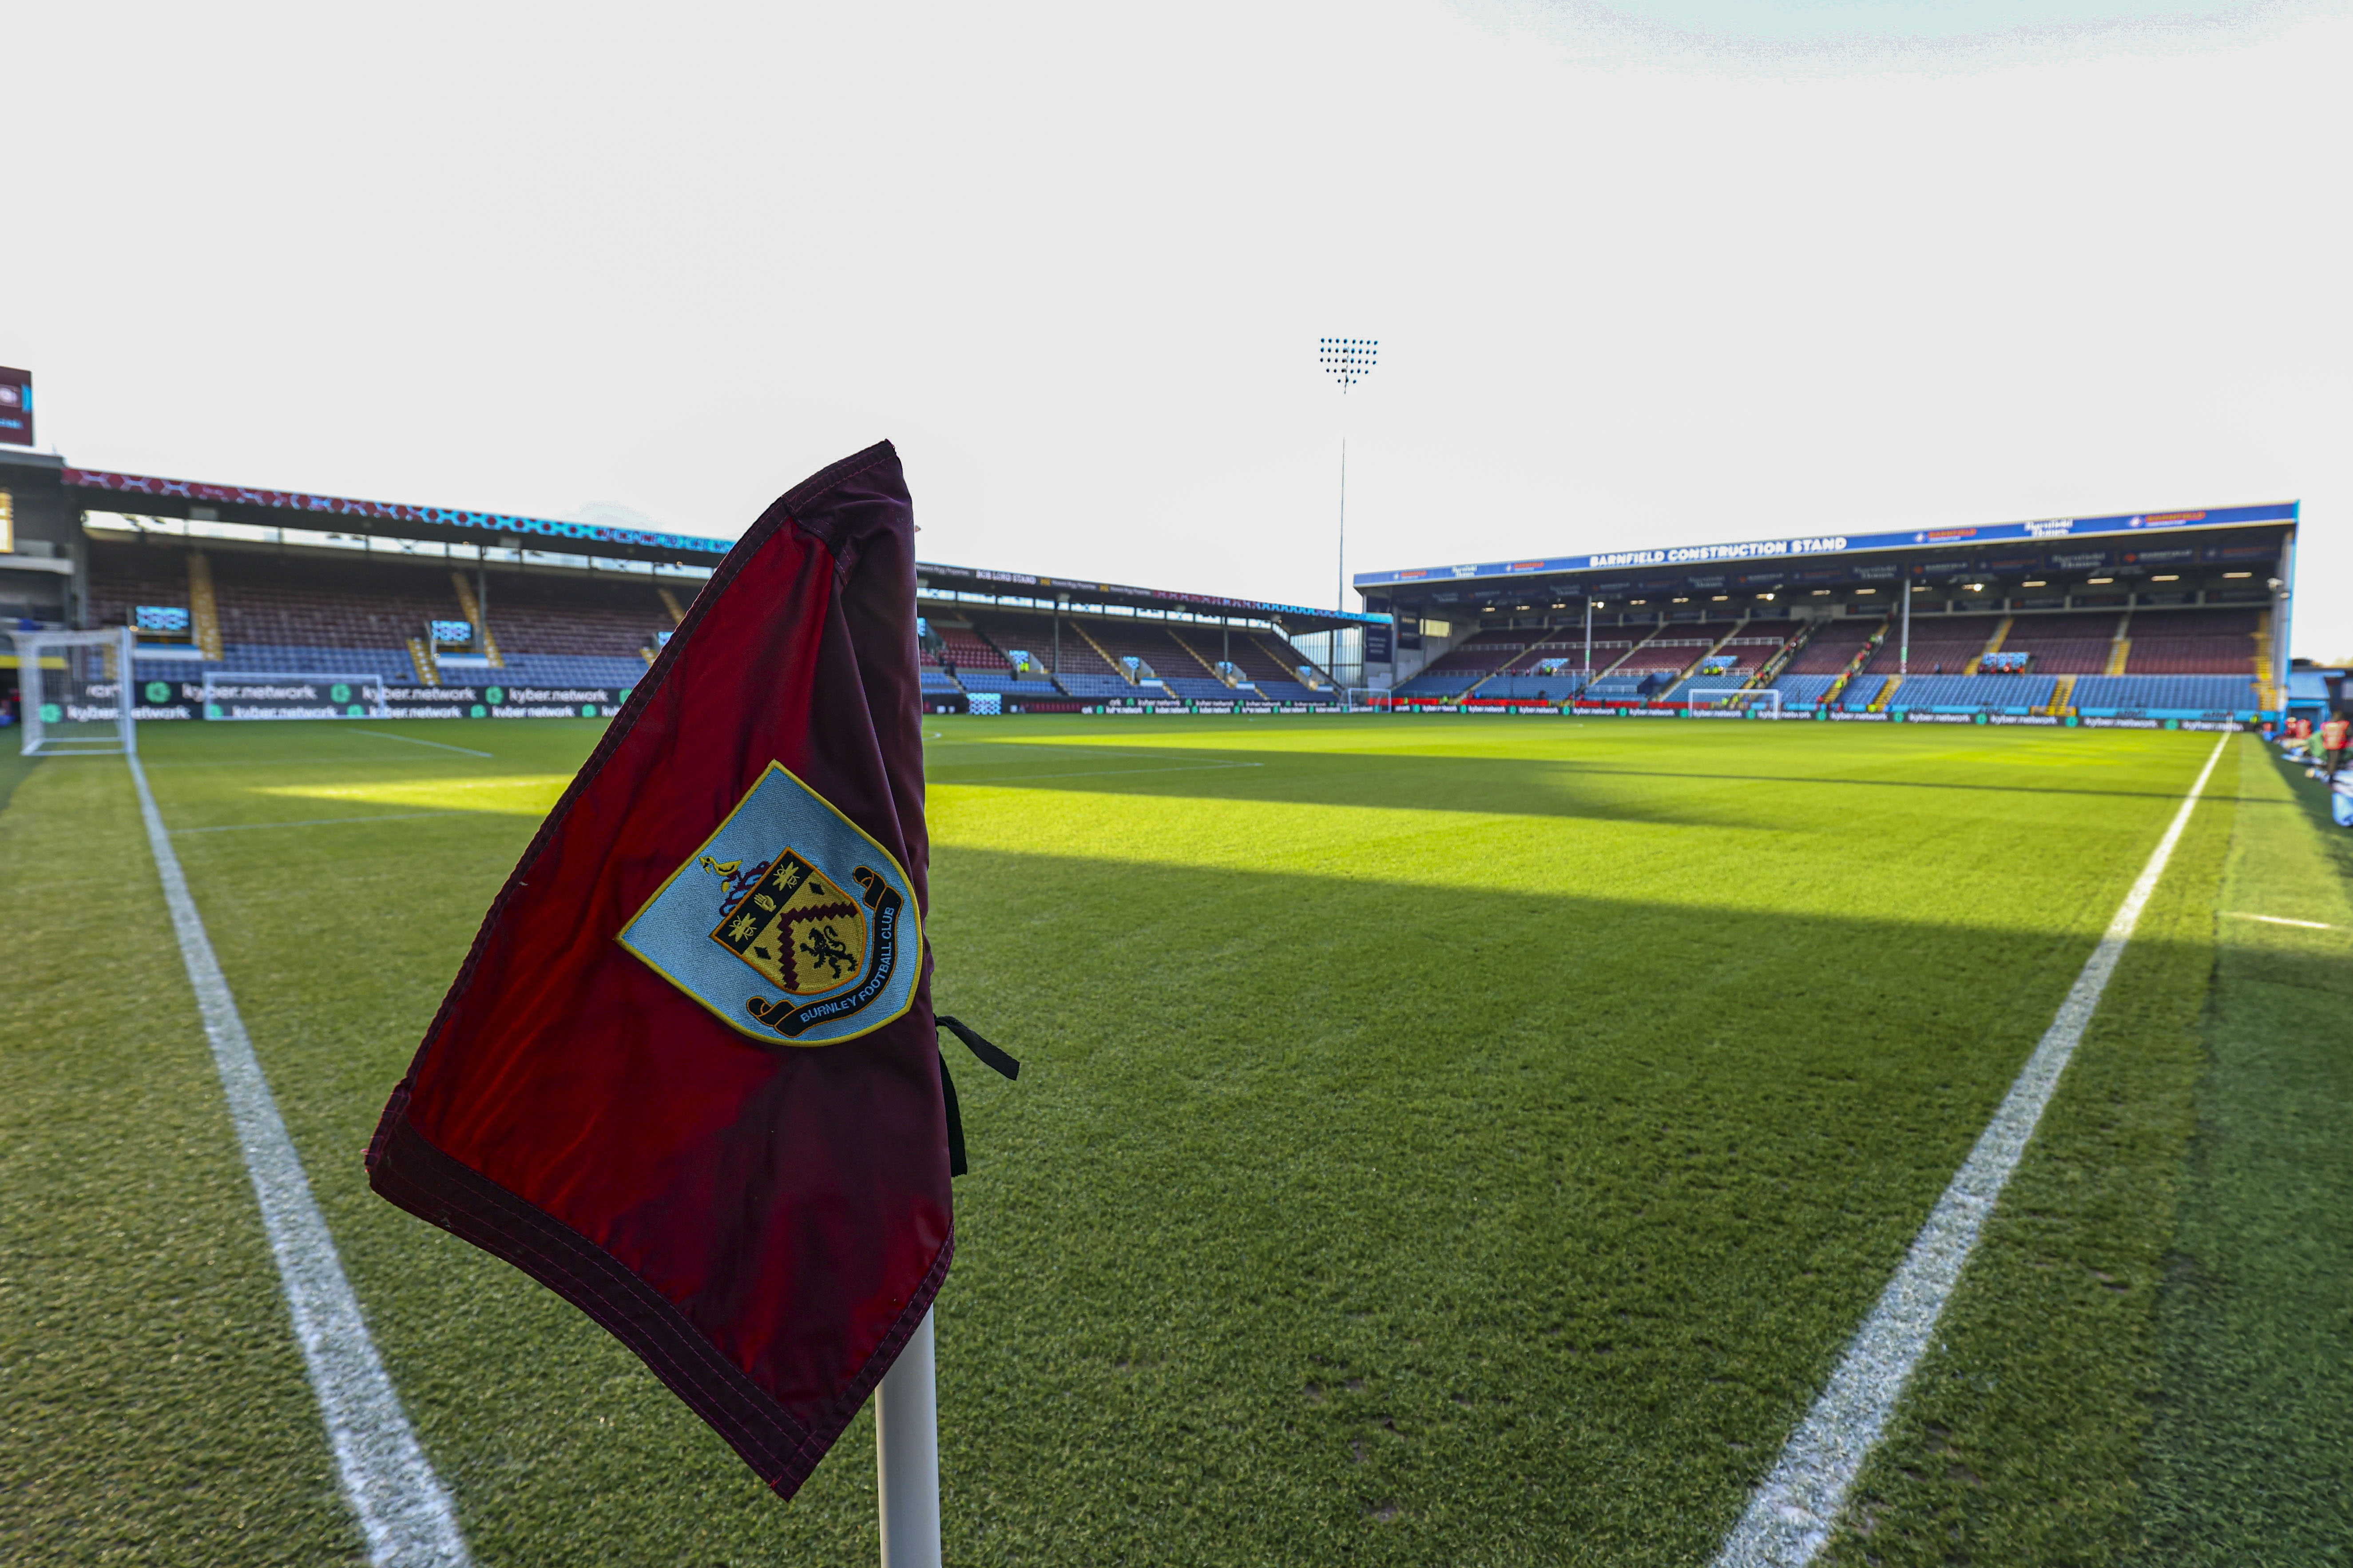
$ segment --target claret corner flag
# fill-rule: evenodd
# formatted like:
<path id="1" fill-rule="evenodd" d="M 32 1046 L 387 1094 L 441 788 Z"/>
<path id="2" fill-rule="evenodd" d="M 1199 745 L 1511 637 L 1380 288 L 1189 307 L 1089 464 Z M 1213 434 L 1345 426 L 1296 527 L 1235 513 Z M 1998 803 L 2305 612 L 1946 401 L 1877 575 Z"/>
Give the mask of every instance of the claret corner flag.
<path id="1" fill-rule="evenodd" d="M 369 1146 L 370 1184 L 387 1200 L 513 1264 L 585 1311 L 632 1350 L 781 1496 L 794 1493 L 876 1386 L 930 1309 L 952 1256 L 951 1114 L 933 1013 L 912 507 L 897 454 L 887 442 L 825 468 L 773 504 L 725 559 L 536 836 L 497 899 Z"/>

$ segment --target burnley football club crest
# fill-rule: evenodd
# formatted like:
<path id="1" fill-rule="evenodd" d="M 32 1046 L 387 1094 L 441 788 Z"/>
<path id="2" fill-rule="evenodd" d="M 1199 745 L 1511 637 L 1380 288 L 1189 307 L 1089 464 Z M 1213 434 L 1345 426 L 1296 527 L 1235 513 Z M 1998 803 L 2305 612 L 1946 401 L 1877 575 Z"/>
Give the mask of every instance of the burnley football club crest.
<path id="1" fill-rule="evenodd" d="M 772 1043 L 819 1046 L 863 1036 L 899 1017 L 910 1007 L 920 964 L 920 918 L 907 877 L 891 854 L 782 765 L 774 763 L 694 856 L 677 870 L 619 933 L 620 943 L 738 1031 Z"/>

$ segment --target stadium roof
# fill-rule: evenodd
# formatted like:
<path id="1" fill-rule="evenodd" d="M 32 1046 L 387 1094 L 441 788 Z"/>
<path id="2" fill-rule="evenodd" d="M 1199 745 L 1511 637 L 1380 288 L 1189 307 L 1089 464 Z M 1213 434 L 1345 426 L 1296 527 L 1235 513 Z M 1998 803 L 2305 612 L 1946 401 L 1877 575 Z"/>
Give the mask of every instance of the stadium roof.
<path id="1" fill-rule="evenodd" d="M 325 527 L 332 531 L 493 547 L 511 538 L 522 548 L 713 568 L 734 545 L 733 541 L 637 528 L 194 481 L 68 467 L 59 469 L 60 484 L 90 504 L 100 495 L 117 498 L 112 509 L 149 515 L 271 527 Z M 1292 632 L 1387 622 L 1388 616 L 938 563 L 918 563 L 918 573 L 928 588 L 1000 598 L 1060 599 L 1155 612 L 1279 620 Z"/>
<path id="2" fill-rule="evenodd" d="M 500 536 L 524 540 L 536 549 L 542 540 L 567 541 L 575 550 L 594 545 L 593 552 L 630 559 L 715 565 L 734 542 L 670 532 L 449 508 L 377 501 L 68 468 L 60 475 L 66 489 L 100 491 L 125 498 L 125 510 L 188 518 L 198 506 L 209 509 L 218 520 L 263 525 L 284 524 L 290 513 L 332 522 L 340 531 L 491 545 Z"/>
<path id="3" fill-rule="evenodd" d="M 1041 604 L 1057 600 L 1200 616 L 1231 616 L 1279 622 L 1293 632 L 1322 631 L 1339 626 L 1388 623 L 1388 615 L 1345 612 L 1271 602 L 1256 601 L 919 562 L 919 589 L 928 592 L 945 591 L 1031 600 Z"/>
<path id="4" fill-rule="evenodd" d="M 1514 589 L 1525 578 L 1547 578 L 1551 586 L 1572 587 L 1585 574 L 1745 563 L 1767 563 L 1894 551 L 1943 550 L 2097 537 L 2143 537 L 2157 532 L 2296 523 L 2299 502 L 2286 501 L 2243 506 L 2018 521 L 1973 526 L 1905 530 L 1851 535 L 1791 536 L 1739 542 L 1415 568 L 1357 574 L 1352 581 L 1359 592 L 1384 590 L 1411 597 L 1417 587 L 1458 584 Z"/>

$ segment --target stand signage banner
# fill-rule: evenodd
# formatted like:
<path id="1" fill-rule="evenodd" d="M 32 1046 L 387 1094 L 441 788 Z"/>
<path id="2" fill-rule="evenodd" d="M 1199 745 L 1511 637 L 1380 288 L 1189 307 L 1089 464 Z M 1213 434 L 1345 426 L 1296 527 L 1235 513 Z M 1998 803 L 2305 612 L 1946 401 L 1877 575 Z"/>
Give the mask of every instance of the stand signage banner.
<path id="1" fill-rule="evenodd" d="M 378 686 L 362 677 L 257 676 L 234 681 L 215 680 L 209 699 L 201 680 L 148 679 L 136 683 L 134 718 L 141 721 L 346 719 L 616 718 L 629 692 L 607 688 Z"/>

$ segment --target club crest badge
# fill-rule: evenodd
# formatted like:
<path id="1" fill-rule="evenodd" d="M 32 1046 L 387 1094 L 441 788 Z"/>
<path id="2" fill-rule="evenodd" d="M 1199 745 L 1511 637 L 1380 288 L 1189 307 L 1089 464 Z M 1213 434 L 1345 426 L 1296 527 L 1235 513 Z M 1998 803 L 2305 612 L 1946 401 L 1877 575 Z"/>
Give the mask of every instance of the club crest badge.
<path id="1" fill-rule="evenodd" d="M 905 873 L 890 853 L 781 764 L 773 763 L 713 833 L 622 929 L 618 942 L 736 1031 L 772 1043 L 824 1046 L 871 1033 L 907 1012 L 921 966 L 920 913 Z"/>

